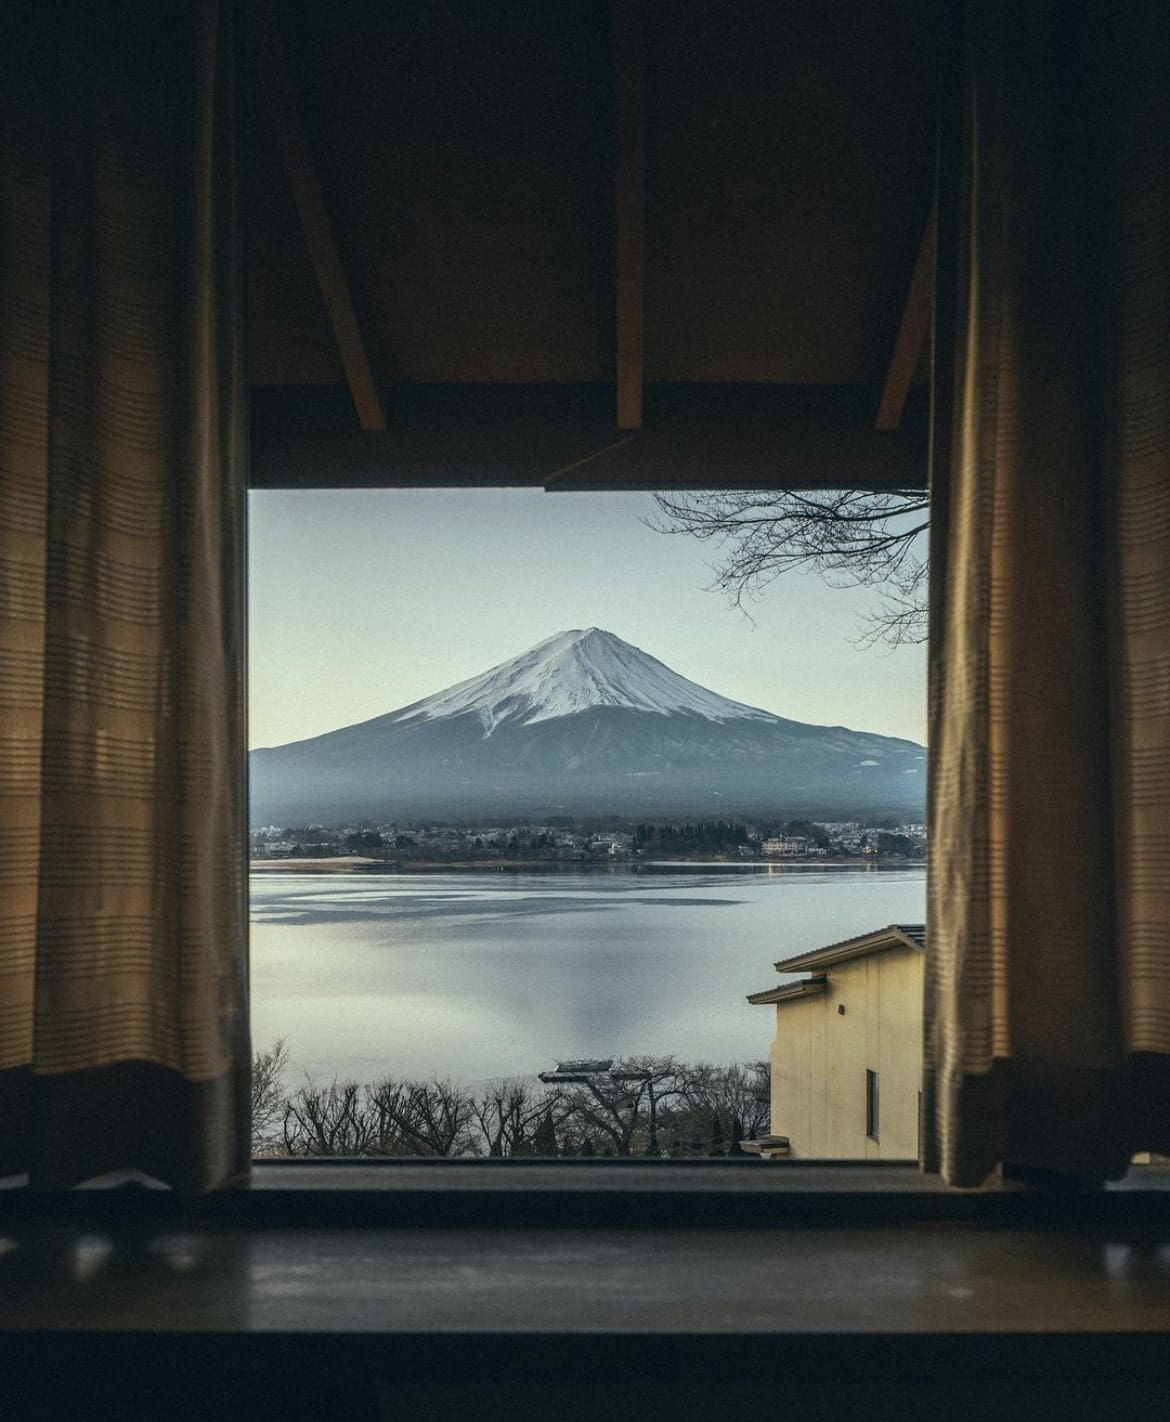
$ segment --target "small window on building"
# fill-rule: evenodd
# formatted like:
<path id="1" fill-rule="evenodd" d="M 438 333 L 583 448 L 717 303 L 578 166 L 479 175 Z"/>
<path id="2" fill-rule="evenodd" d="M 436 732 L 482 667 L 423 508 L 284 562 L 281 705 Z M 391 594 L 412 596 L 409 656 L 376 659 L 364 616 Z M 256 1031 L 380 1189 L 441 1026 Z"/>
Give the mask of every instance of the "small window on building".
<path id="1" fill-rule="evenodd" d="M 879 1108 L 880 1104 L 879 1089 L 879 1072 L 866 1069 L 866 1137 L 876 1140 L 879 1138 Z"/>

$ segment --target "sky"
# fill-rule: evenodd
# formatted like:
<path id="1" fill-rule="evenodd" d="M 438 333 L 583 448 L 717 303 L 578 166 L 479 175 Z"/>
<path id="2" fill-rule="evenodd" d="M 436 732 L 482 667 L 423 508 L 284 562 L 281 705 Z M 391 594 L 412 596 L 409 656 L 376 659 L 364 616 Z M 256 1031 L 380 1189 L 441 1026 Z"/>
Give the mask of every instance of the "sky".
<path id="1" fill-rule="evenodd" d="M 646 526 L 657 509 L 649 493 L 552 493 L 527 489 L 257 491 L 249 495 L 250 745 L 279 745 L 372 718 L 474 676 L 562 630 L 597 626 L 614 633 L 714 692 L 794 719 L 925 741 L 925 648 L 858 648 L 865 613 L 881 601 L 874 590 L 829 588 L 813 574 L 785 573 L 744 616 L 710 587 L 717 550 L 687 535 L 667 536 Z"/>

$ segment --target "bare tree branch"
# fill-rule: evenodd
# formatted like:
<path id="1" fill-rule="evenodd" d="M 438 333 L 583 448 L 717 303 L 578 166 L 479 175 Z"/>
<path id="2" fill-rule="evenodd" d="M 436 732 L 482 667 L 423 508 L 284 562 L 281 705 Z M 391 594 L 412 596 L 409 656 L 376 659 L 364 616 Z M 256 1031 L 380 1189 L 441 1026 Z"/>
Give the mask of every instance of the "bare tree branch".
<path id="1" fill-rule="evenodd" d="M 278 1127 L 282 1119 L 285 1094 L 284 1076 L 288 1065 L 288 1053 L 285 1039 L 281 1038 L 268 1050 L 255 1052 L 253 1058 L 251 1084 L 251 1117 L 252 1151 L 253 1156 L 271 1153 L 279 1147 Z"/>
<path id="2" fill-rule="evenodd" d="M 367 1088 L 367 1103 L 377 1120 L 377 1153 L 446 1157 L 460 1153 L 472 1120 L 472 1101 L 462 1087 L 443 1078 L 427 1082 L 414 1080 L 396 1083 L 388 1078 Z"/>
<path id="3" fill-rule="evenodd" d="M 333 1081 L 326 1087 L 317 1086 L 310 1078 L 299 1091 L 284 1103 L 283 1138 L 286 1153 L 291 1156 L 358 1156 L 367 1154 L 375 1138 L 374 1124 L 362 1101 L 362 1088 L 354 1081 Z"/>
<path id="4" fill-rule="evenodd" d="M 762 491 L 710 491 L 655 494 L 659 515 L 649 525 L 661 533 L 691 535 L 718 548 L 711 588 L 724 594 L 732 606 L 746 612 L 745 604 L 759 600 L 775 578 L 788 571 L 814 572 L 832 587 L 872 587 L 882 590 L 882 610 L 869 616 L 861 646 L 883 642 L 893 646 L 924 641 L 926 630 L 928 497 L 920 490 Z"/>
<path id="5" fill-rule="evenodd" d="M 700 1136 L 714 1117 L 718 1119 L 724 1139 L 732 1142 L 738 1138 L 753 1139 L 768 1131 L 770 1116 L 770 1067 L 767 1061 L 722 1066 L 700 1063 L 688 1069 L 683 1081 L 680 1108 L 671 1119 L 670 1125 L 679 1135 Z"/>
<path id="6" fill-rule="evenodd" d="M 658 1156 L 660 1127 L 665 1103 L 681 1091 L 680 1076 L 684 1069 L 671 1057 L 635 1056 L 617 1062 L 610 1072 L 590 1076 L 560 1089 L 561 1107 L 568 1134 L 575 1134 L 580 1144 L 587 1138 L 602 1137 L 614 1155 L 623 1157 L 639 1153 Z"/>
<path id="7" fill-rule="evenodd" d="M 559 1093 L 546 1093 L 527 1078 L 506 1078 L 485 1083 L 469 1102 L 470 1122 L 474 1153 L 491 1157 L 508 1157 L 530 1153 L 532 1138 L 539 1124 L 551 1109 L 554 1113 L 554 1128 L 560 1099 Z"/>

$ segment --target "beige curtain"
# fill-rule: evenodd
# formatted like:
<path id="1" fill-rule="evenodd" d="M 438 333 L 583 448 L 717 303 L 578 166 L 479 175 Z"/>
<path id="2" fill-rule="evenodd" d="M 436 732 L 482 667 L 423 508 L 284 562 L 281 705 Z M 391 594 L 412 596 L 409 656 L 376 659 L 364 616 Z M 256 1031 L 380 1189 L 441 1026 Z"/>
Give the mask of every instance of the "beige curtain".
<path id="1" fill-rule="evenodd" d="M 979 1185 L 1000 1163 L 1102 1178 L 1121 1175 L 1135 1150 L 1170 1151 L 1170 8 L 1158 2 L 1069 5 L 1053 0 L 981 0 L 967 5 L 962 44 L 961 160 L 951 202 L 957 270 L 940 245 L 940 337 L 954 358 L 953 419 L 937 431 L 935 549 L 939 558 L 933 602 L 926 1161 L 956 1185 Z"/>
<path id="2" fill-rule="evenodd" d="M 242 624 L 244 443 L 233 17 L 228 0 L 29 4 L 7 6 L 0 37 L 0 914 L 0 1175 L 29 1172 L 34 1184 L 59 1187 L 114 1170 L 138 1169 L 182 1188 L 208 1188 L 246 1167 L 248 1070 Z"/>

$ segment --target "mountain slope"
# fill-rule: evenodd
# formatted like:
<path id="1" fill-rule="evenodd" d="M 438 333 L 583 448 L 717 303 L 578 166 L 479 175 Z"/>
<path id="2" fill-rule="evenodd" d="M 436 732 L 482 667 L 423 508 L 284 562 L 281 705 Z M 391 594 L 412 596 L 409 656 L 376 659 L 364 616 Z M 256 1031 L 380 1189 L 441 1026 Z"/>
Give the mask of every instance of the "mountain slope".
<path id="1" fill-rule="evenodd" d="M 251 753 L 253 824 L 418 817 L 457 818 L 564 815 L 851 814 L 881 809 L 921 813 L 925 773 L 924 748 L 911 742 L 835 727 L 809 726 L 726 698 L 685 678 L 612 633 L 592 628 L 560 633 L 497 667 L 386 715 L 304 741 Z"/>

